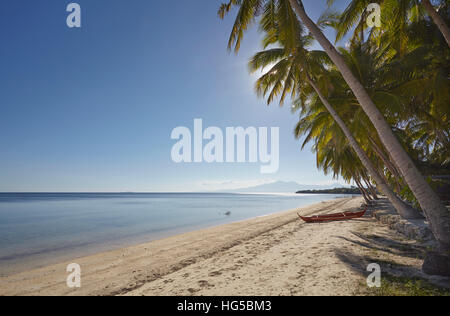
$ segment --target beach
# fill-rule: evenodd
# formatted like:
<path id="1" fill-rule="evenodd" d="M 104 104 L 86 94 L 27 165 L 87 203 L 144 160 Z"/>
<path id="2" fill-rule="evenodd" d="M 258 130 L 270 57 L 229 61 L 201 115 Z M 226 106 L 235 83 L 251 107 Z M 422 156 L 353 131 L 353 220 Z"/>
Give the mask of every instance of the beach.
<path id="1" fill-rule="evenodd" d="M 354 197 L 323 202 L 297 209 L 187 233 L 135 246 L 93 255 L 0 278 L 0 295 L 125 295 L 129 296 L 154 295 L 253 295 L 257 296 L 276 295 L 364 295 L 366 290 L 367 265 L 374 262 L 380 263 L 384 271 L 393 270 L 392 263 L 400 265 L 404 274 L 421 276 L 421 257 L 410 253 L 417 243 L 402 237 L 368 216 L 357 220 L 316 224 L 306 224 L 299 220 L 296 214 L 309 215 L 360 209 L 362 198 Z M 69 263 L 78 263 L 81 268 L 81 288 L 69 289 L 66 284 L 67 273 L 66 268 Z"/>

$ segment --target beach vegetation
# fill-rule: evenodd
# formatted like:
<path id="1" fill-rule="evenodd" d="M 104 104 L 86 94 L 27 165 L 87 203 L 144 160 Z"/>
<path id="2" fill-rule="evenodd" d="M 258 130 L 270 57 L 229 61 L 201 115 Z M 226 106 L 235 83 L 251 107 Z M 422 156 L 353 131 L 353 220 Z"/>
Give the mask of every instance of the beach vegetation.
<path id="1" fill-rule="evenodd" d="M 256 54 L 250 62 L 250 71 L 269 69 L 256 83 L 256 92 L 270 103 L 277 99 L 282 105 L 289 97 L 293 105 L 293 111 L 299 113 L 299 122 L 295 130 L 295 136 L 304 139 L 304 144 L 312 143 L 317 156 L 317 166 L 326 172 L 356 183 L 367 201 L 377 199 L 375 187 L 388 197 L 401 216 L 414 219 L 422 213 L 428 220 L 438 244 L 438 253 L 447 257 L 450 250 L 450 212 L 433 186 L 433 179 L 450 174 L 450 45 L 448 27 L 450 19 L 450 6 L 448 1 L 436 1 L 378 0 L 381 10 L 381 26 L 366 24 L 369 13 L 367 7 L 373 1 L 353 0 L 343 12 L 325 11 L 317 23 L 310 19 L 301 0 L 231 0 L 220 7 L 219 14 L 222 19 L 235 7 L 239 8 L 228 44 L 229 49 L 239 50 L 244 34 L 252 24 L 258 24 L 264 36 L 262 42 L 265 51 Z M 322 33 L 327 26 L 336 29 L 335 43 L 348 39 L 344 47 L 337 47 Z M 432 274 L 448 274 L 444 264 L 423 269 Z M 314 41 L 321 45 L 322 50 L 310 50 Z"/>
<path id="2" fill-rule="evenodd" d="M 384 273 L 381 279 L 381 285 L 378 289 L 376 287 L 369 289 L 367 294 L 373 296 L 416 296 L 420 297 L 425 296 L 443 296 L 447 297 L 450 296 L 450 289 L 437 286 L 424 279 L 417 278 L 399 277 Z"/>

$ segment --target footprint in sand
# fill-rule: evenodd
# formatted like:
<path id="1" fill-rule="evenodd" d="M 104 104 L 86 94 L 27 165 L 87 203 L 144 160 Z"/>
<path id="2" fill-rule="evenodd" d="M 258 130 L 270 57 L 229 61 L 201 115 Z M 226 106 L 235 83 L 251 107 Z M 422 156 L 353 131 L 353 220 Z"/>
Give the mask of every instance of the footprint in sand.
<path id="1" fill-rule="evenodd" d="M 210 277 L 218 276 L 222 274 L 220 271 L 214 271 L 210 273 L 209 274 Z"/>
<path id="2" fill-rule="evenodd" d="M 191 288 L 190 287 L 187 291 L 192 294 L 197 293 L 195 292 L 201 291 L 196 289 Z"/>
<path id="3" fill-rule="evenodd" d="M 202 287 L 213 287 L 215 286 L 211 284 L 207 281 L 205 280 L 201 280 L 199 281 L 198 282 L 199 286 Z"/>

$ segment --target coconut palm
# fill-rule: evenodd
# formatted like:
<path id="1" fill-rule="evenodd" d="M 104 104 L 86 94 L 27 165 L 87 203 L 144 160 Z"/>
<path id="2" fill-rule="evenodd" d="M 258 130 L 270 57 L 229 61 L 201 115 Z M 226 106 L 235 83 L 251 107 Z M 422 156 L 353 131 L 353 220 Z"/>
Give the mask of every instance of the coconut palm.
<path id="1" fill-rule="evenodd" d="M 298 139 L 307 134 L 302 146 L 303 149 L 308 142 L 314 142 L 312 149 L 316 153 L 317 167 L 323 170 L 326 175 L 332 173 L 335 179 L 342 177 L 348 184 L 353 180 L 361 192 L 365 201 L 369 204 L 372 199 L 364 187 L 361 182 L 361 175 L 364 169 L 361 162 L 352 150 L 344 134 L 329 113 L 324 109 L 322 105 L 317 106 L 321 101 L 312 103 L 313 106 L 303 107 L 300 119 L 295 129 L 295 135 Z"/>
<path id="2" fill-rule="evenodd" d="M 318 84 L 313 78 L 316 73 L 323 73 L 322 78 L 326 78 L 330 75 L 326 71 L 323 63 L 331 64 L 323 51 L 308 51 L 307 47 L 312 43 L 312 39 L 308 36 L 303 36 L 298 33 L 297 45 L 295 49 L 286 49 L 285 47 L 273 48 L 258 53 L 250 60 L 249 67 L 252 72 L 262 69 L 273 64 L 270 70 L 258 79 L 256 86 L 257 93 L 262 96 L 267 96 L 267 101 L 269 105 L 278 95 L 280 98 L 280 104 L 282 104 L 288 94 L 294 99 L 299 93 L 304 105 L 311 96 L 311 92 L 315 92 L 333 119 L 342 130 L 349 143 L 382 191 L 392 203 L 402 217 L 410 219 L 421 217 L 418 213 L 410 208 L 397 197 L 374 166 L 364 150 L 360 146 L 343 120 L 334 108 L 328 101 L 323 91 Z M 264 42 L 268 45 L 275 44 L 277 37 L 270 33 L 265 38 Z M 278 39 L 278 42 L 283 46 L 283 39 Z"/>
<path id="3" fill-rule="evenodd" d="M 450 45 L 450 29 L 443 18 L 442 17 L 436 10 L 431 3 L 430 0 L 422 0 L 422 4 L 426 11 L 433 21 L 437 26 L 442 33 L 448 45 L 449 47 Z M 445 1 L 440 1 L 443 2 Z"/>
<path id="4" fill-rule="evenodd" d="M 295 12 L 300 20 L 322 47 L 341 73 L 346 82 L 356 97 L 359 103 L 373 124 L 383 144 L 392 157 L 402 174 L 405 181 L 411 189 L 427 216 L 434 234 L 439 243 L 440 250 L 444 252 L 450 252 L 450 212 L 432 189 L 406 152 L 393 132 L 391 127 L 386 121 L 383 115 L 372 100 L 366 90 L 350 69 L 343 58 L 317 25 L 308 17 L 301 0 L 232 0 L 222 6 L 218 13 L 223 17 L 234 6 L 239 6 L 237 18 L 230 37 L 229 46 L 238 49 L 244 33 L 260 14 L 271 17 L 273 23 L 290 21 L 294 23 L 291 12 Z M 279 7 L 286 8 L 282 12 Z M 290 9 L 286 6 L 289 1 Z"/>
<path id="5" fill-rule="evenodd" d="M 416 197 L 431 223 L 433 231 L 436 237 L 439 241 L 440 247 L 445 251 L 450 251 L 450 212 L 443 204 L 437 195 L 432 189 L 401 145 L 391 128 L 380 111 L 376 106 L 361 83 L 350 69 L 343 58 L 325 36 L 320 29 L 308 16 L 301 1 L 297 0 L 289 0 L 294 10 L 305 25 L 313 35 L 330 57 L 343 76 L 345 80 L 353 92 L 364 111 L 370 119 L 377 131 L 381 140 L 396 162 L 404 178 Z"/>
<path id="6" fill-rule="evenodd" d="M 373 0 L 354 0 L 349 3 L 347 8 L 341 14 L 337 16 L 334 14 L 327 17 L 333 20 L 333 26 L 336 30 L 336 42 L 342 40 L 343 37 L 354 28 L 353 38 L 358 38 L 359 42 L 364 42 L 364 33 L 368 26 L 366 22 L 367 14 L 367 8 L 370 4 L 376 2 Z M 332 0 L 328 0 L 328 5 L 331 6 L 334 1 Z"/>
<path id="7" fill-rule="evenodd" d="M 298 123 L 295 130 L 295 136 L 299 138 L 307 134 L 302 146 L 303 148 L 309 142 L 314 141 L 313 150 L 317 156 L 317 166 L 327 174 L 332 173 L 334 178 L 342 177 L 348 184 L 353 180 L 360 190 L 366 202 L 369 203 L 374 199 L 378 199 L 375 188 L 371 188 L 365 168 L 353 150 L 343 132 L 328 112 L 324 108 L 320 100 L 316 100 L 310 106 L 302 108 L 301 118 Z M 366 188 L 362 183 L 366 182 Z"/>
<path id="8" fill-rule="evenodd" d="M 372 198 L 362 183 L 362 179 L 361 175 L 363 172 L 364 168 L 357 157 L 349 146 L 348 142 L 346 142 L 345 137 L 333 137 L 337 135 L 335 133 L 332 137 L 320 138 L 316 139 L 313 149 L 317 155 L 317 166 L 323 170 L 326 175 L 332 173 L 333 173 L 333 178 L 337 179 L 341 176 L 348 184 L 352 180 L 355 182 L 367 204 L 371 204 Z M 297 137 L 302 136 L 301 128 L 296 129 L 299 133 Z M 299 125 L 303 124 L 299 121 Z M 307 128 L 305 125 L 303 128 Z"/>
<path id="9" fill-rule="evenodd" d="M 367 27 L 366 20 L 366 10 L 369 4 L 374 2 L 381 5 L 383 14 L 383 23 L 388 24 L 384 29 L 394 35 L 397 43 L 402 42 L 407 38 L 405 31 L 407 24 L 422 18 L 428 15 L 441 32 L 448 46 L 450 46 L 450 29 L 445 20 L 435 8 L 429 0 L 352 0 L 339 18 L 337 25 L 337 40 L 342 39 L 348 32 L 354 28 L 356 29 L 354 37 L 356 36 Z M 439 6 L 444 12 L 447 8 L 447 1 L 442 0 L 438 0 Z M 330 6 L 335 0 L 327 0 Z"/>
<path id="10" fill-rule="evenodd" d="M 386 118 L 410 156 L 423 172 L 430 174 L 429 170 L 430 152 L 444 153 L 449 141 L 450 123 L 448 117 L 448 112 L 450 81 L 443 72 L 444 64 L 435 65 L 437 57 L 429 53 L 433 50 L 423 47 L 417 48 L 406 52 L 400 59 L 398 55 L 392 56 L 388 50 L 374 49 L 372 43 L 368 42 L 363 44 L 357 43 L 344 50 L 340 48 L 340 53 Z M 398 193 L 402 192 L 405 185 L 396 165 L 384 148 L 370 121 L 357 105 L 357 100 L 345 85 L 341 85 L 328 99 L 333 105 L 341 107 L 352 106 L 350 113 L 355 113 L 350 128 L 372 160 L 371 153 L 375 154 L 389 170 Z"/>
<path id="11" fill-rule="evenodd" d="M 363 182 L 364 181 L 363 175 L 365 171 L 357 156 L 354 153 L 347 143 L 339 142 L 337 138 L 333 137 L 323 144 L 320 141 L 315 144 L 314 150 L 317 154 L 317 164 L 324 172 L 326 175 L 333 171 L 333 176 L 336 180 L 340 176 L 349 183 L 352 179 L 355 182 L 367 204 L 370 204 L 377 195 L 372 193 L 373 199 L 369 191 L 369 186 L 364 187 Z"/>

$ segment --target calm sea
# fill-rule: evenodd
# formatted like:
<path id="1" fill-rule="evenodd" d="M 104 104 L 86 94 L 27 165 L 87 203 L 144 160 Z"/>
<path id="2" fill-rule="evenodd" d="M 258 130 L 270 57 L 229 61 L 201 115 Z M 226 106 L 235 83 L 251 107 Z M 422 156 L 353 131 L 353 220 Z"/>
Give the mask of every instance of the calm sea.
<path id="1" fill-rule="evenodd" d="M 171 235 L 266 215 L 344 196 L 340 195 L 237 194 L 193 193 L 183 194 L 174 193 L 134 194 L 129 193 L 117 194 L 48 194 L 0 193 L 0 275 L 3 276 L 24 270 L 75 258 L 101 251 L 105 251 L 166 237 Z"/>

